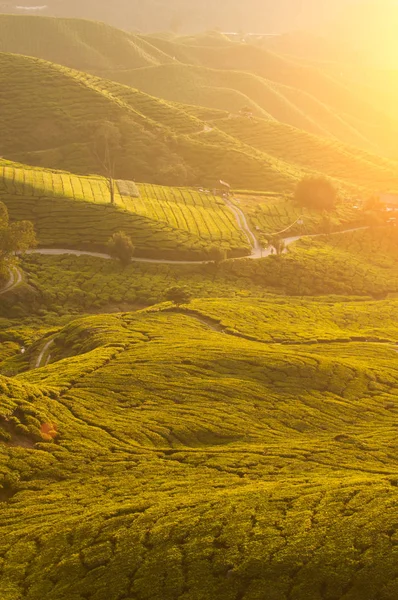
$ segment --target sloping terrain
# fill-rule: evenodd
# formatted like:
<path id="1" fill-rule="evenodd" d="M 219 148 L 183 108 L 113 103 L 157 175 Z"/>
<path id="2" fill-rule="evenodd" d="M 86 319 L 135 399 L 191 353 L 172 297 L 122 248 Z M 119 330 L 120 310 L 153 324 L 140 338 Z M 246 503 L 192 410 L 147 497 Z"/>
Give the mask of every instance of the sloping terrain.
<path id="1" fill-rule="evenodd" d="M 0 14 L 0 52 L 21 54 L 40 58 L 84 71 L 95 69 L 136 68 L 170 62 L 171 58 L 146 41 L 139 37 L 99 22 L 77 19 L 70 19 L 23 16 Z"/>
<path id="2" fill-rule="evenodd" d="M 196 183 L 215 186 L 222 177 L 236 185 L 263 188 L 267 182 L 280 189 L 292 188 L 301 174 L 298 170 L 244 145 L 219 131 L 206 133 L 204 122 L 186 112 L 182 106 L 161 101 L 131 88 L 63 68 L 46 62 L 17 55 L 0 54 L 0 71 L 2 79 L 6 84 L 1 90 L 0 107 L 4 119 L 1 126 L 2 148 L 7 157 L 22 162 L 55 168 L 63 168 L 82 174 L 104 170 L 95 153 L 96 134 L 105 120 L 113 123 L 120 133 L 117 149 L 116 174 L 117 178 L 175 184 Z"/>
<path id="3" fill-rule="evenodd" d="M 395 560 L 397 483 L 395 454 L 396 388 L 396 349 L 393 343 L 339 342 L 349 306 L 337 332 L 325 322 L 325 332 L 333 343 L 295 346 L 261 343 L 261 328 L 256 332 L 257 342 L 216 331 L 193 316 L 164 313 L 91 317 L 73 322 L 52 334 L 54 341 L 49 366 L 27 371 L 11 379 L 2 377 L 1 432 L 1 594 L 9 600 L 84 599 L 234 599 L 313 600 L 393 600 L 397 593 L 397 569 Z M 291 331 L 286 321 L 277 333 L 280 344 L 289 339 Z M 211 309 L 212 318 L 224 318 L 225 306 Z M 363 334 L 363 324 L 351 325 L 349 334 Z M 266 319 L 261 304 L 247 309 Z M 368 328 L 379 322 L 376 311 L 368 316 Z M 385 320 L 383 336 L 396 336 Z M 330 308 L 317 305 L 317 313 L 335 314 Z M 308 302 L 308 326 L 315 315 Z M 245 329 L 244 320 L 238 315 L 239 327 Z"/>
<path id="4" fill-rule="evenodd" d="M 341 80 L 336 61 L 336 73 L 326 65 L 305 64 L 300 57 L 277 54 L 264 47 L 250 43 L 233 42 L 220 35 L 167 38 L 161 35 L 137 36 L 99 23 L 74 19 L 56 19 L 26 16 L 1 15 L 0 20 L 0 51 L 30 55 L 131 85 L 160 97 L 224 109 L 235 113 L 245 106 L 260 116 L 271 115 L 282 122 L 299 127 L 309 132 L 325 135 L 389 157 L 398 158 L 398 122 L 389 109 L 390 100 L 373 94 L 364 94 L 361 86 Z M 346 68 L 347 58 L 340 70 Z M 142 67 L 148 71 L 139 72 Z"/>
<path id="5" fill-rule="evenodd" d="M 0 54 L 0 74 L 5 84 L 0 93 L 0 107 L 3 117 L 0 130 L 4 155 L 20 162 L 81 173 L 104 173 L 104 167 L 97 155 L 97 135 L 104 121 L 112 123 L 119 135 L 115 148 L 116 178 L 176 185 L 196 184 L 216 187 L 222 178 L 236 187 L 284 192 L 293 190 L 296 183 L 307 172 L 325 172 L 347 188 L 364 187 L 375 191 L 394 189 L 396 163 L 337 144 L 325 143 L 325 152 L 323 156 L 323 139 L 309 136 L 269 120 L 231 119 L 230 124 L 222 111 L 209 114 L 204 110 L 161 100 L 125 86 L 39 60 L 12 54 Z M 304 143 L 308 149 L 308 159 L 302 159 L 296 148 Z M 277 150 L 283 136 L 293 149 Z M 267 142 L 270 134 L 275 138 L 273 145 Z M 336 165 L 329 169 L 329 165 L 336 160 Z M 251 134 L 256 127 L 256 135 Z"/>
<path id="6" fill-rule="evenodd" d="M 40 245 L 50 247 L 2 262 L 7 285 L 0 287 L 0 599 L 5 600 L 394 600 L 398 598 L 397 441 L 398 389 L 398 239 L 395 219 L 361 201 L 398 188 L 398 128 L 394 114 L 363 94 L 365 83 L 350 86 L 342 73 L 282 50 L 297 40 L 275 40 L 281 56 L 260 45 L 235 43 L 217 32 L 197 36 L 133 35 L 96 22 L 0 16 L 0 196 L 13 220 L 28 219 L 34 223 Z M 292 193 L 297 182 L 307 174 L 327 176 L 339 190 L 339 201 L 328 214 L 296 206 Z M 91 250 L 104 250 L 110 236 L 121 229 L 131 236 L 139 259 L 126 265 Z M 286 236 L 287 251 L 256 260 L 270 232 Z M 235 190 L 228 199 L 216 189 L 227 180 Z M 116 198 L 110 203 L 109 170 L 113 176 Z M 248 254 L 256 241 L 251 259 L 221 260 Z M 115 167 L 105 165 L 108 152 Z"/>
<path id="7" fill-rule="evenodd" d="M 258 117 L 273 119 L 322 136 L 335 137 L 345 142 L 369 147 L 369 140 L 357 129 L 334 110 L 305 93 L 298 94 L 301 102 L 296 98 L 299 90 L 285 86 L 277 85 L 254 74 L 242 71 L 214 69 L 176 63 L 124 71 L 104 72 L 106 77 L 134 87 L 161 98 L 181 102 L 226 110 L 237 115 L 243 108 Z"/>
<path id="8" fill-rule="evenodd" d="M 233 214 L 220 197 L 188 188 L 172 188 L 140 184 L 136 185 L 127 181 L 116 181 L 115 204 L 111 204 L 107 181 L 100 177 L 82 177 L 66 172 L 45 170 L 3 161 L 0 165 L 0 200 L 6 204 L 12 219 L 17 220 L 27 219 L 33 222 L 40 245 L 52 247 L 106 249 L 106 244 L 113 233 L 123 230 L 133 238 L 137 256 L 155 256 L 161 258 L 210 258 L 213 246 L 221 247 L 235 255 L 249 253 L 248 240 L 239 228 Z"/>

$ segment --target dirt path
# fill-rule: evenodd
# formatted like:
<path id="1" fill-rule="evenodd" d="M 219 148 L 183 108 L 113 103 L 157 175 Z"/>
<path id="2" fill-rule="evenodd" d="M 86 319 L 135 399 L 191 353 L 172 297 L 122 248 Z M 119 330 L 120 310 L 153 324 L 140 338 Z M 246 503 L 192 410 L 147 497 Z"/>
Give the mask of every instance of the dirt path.
<path id="1" fill-rule="evenodd" d="M 261 246 L 258 241 L 255 235 L 249 226 L 245 215 L 242 210 L 233 204 L 230 200 L 224 199 L 226 204 L 234 214 L 235 218 L 240 229 L 243 231 L 247 238 L 252 249 L 252 252 L 250 258 L 260 258 L 265 255 L 262 251 Z"/>
<path id="2" fill-rule="evenodd" d="M 4 288 L 0 291 L 0 296 L 12 290 L 19 285 L 22 281 L 23 276 L 22 272 L 18 267 L 14 266 L 10 269 L 10 274 L 9 279 L 6 284 Z"/>
<path id="3" fill-rule="evenodd" d="M 51 357 L 49 353 L 47 357 L 46 353 L 54 342 L 54 338 L 49 339 L 42 349 L 35 363 L 34 369 L 35 368 L 39 368 L 47 365 Z M 46 360 L 44 362 L 43 360 L 45 357 L 46 355 Z"/>

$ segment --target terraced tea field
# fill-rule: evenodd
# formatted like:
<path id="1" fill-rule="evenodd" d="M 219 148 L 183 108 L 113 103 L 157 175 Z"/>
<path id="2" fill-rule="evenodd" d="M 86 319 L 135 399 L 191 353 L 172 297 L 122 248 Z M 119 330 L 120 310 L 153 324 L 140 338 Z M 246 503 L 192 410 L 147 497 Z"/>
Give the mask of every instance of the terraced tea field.
<path id="1" fill-rule="evenodd" d="M 281 237 L 316 234 L 324 231 L 325 223 L 325 217 L 321 212 L 299 207 L 293 202 L 291 197 L 271 193 L 262 195 L 258 193 L 252 196 L 249 192 L 243 193 L 236 192 L 234 201 L 237 206 L 242 209 L 247 218 L 251 228 L 266 247 L 266 237 L 281 232 Z M 339 231 L 357 227 L 364 224 L 364 217 L 363 212 L 355 209 L 355 202 L 346 199 L 343 203 L 339 203 L 334 211 L 328 213 L 327 224 L 331 231 Z"/>
<path id="2" fill-rule="evenodd" d="M 201 301 L 194 305 L 196 315 L 146 312 L 84 318 L 54 329 L 28 347 L 16 377 L 1 377 L 0 435 L 1 475 L 0 502 L 1 593 L 8 600 L 43 600 L 68 600 L 75 598 L 154 600 L 264 599 L 281 600 L 341 600 L 348 589 L 351 600 L 393 600 L 398 592 L 395 550 L 397 489 L 396 444 L 397 378 L 395 304 L 383 304 L 383 324 L 374 303 L 357 305 L 364 317 L 355 324 L 355 303 L 304 302 L 275 306 L 265 302 L 217 305 L 217 301 Z M 240 335 L 256 335 L 256 341 L 225 333 L 203 319 L 229 321 L 236 313 Z M 383 335 L 389 343 L 344 342 L 340 337 L 362 334 L 370 330 Z M 52 338 L 50 365 L 37 369 L 28 366 Z M 296 324 L 306 315 L 309 337 L 297 339 Z M 329 344 L 318 344 L 320 315 L 327 318 L 324 329 Z M 273 323 L 280 309 L 280 326 L 272 325 L 276 343 L 270 343 L 267 323 Z M 297 317 L 290 322 L 286 317 L 288 310 Z M 259 326 L 252 331 L 254 314 Z"/>
<path id="3" fill-rule="evenodd" d="M 3 161 L 0 167 L 0 197 L 5 203 L 13 219 L 28 219 L 34 222 L 41 245 L 70 248 L 77 247 L 92 247 L 103 248 L 112 233 L 121 229 L 130 234 L 136 246 L 138 255 L 156 255 L 161 258 L 174 257 L 211 258 L 212 246 L 221 247 L 235 255 L 249 254 L 249 245 L 246 237 L 239 227 L 233 214 L 220 197 L 188 188 L 171 188 L 163 186 L 146 185 L 116 180 L 115 206 L 111 206 L 108 186 L 105 178 L 77 176 L 69 173 L 30 168 Z"/>
<path id="4" fill-rule="evenodd" d="M 174 188 L 140 184 L 138 188 L 140 192 L 140 197 L 123 201 L 127 209 L 130 205 L 132 211 L 143 216 L 159 221 L 164 221 L 177 228 L 188 231 L 202 238 L 214 243 L 224 242 L 226 248 L 244 247 L 247 243 L 247 239 L 238 226 L 234 215 L 226 206 L 223 200 L 219 197 L 214 196 L 211 192 L 200 192 L 194 189 Z"/>
<path id="5" fill-rule="evenodd" d="M 396 189 L 396 161 L 379 158 L 384 148 L 372 143 L 367 153 L 347 145 L 314 135 L 275 121 L 244 118 L 222 111 L 207 110 L 156 98 L 131 87 L 27 56 L 0 53 L 0 76 L 4 83 L 0 99 L 2 151 L 7 158 L 23 163 L 70 171 L 84 175 L 95 173 L 104 174 L 104 168 L 94 150 L 101 125 L 106 120 L 118 134 L 114 154 L 117 179 L 146 181 L 157 184 L 206 186 L 211 188 L 217 185 L 220 179 L 228 181 L 234 188 L 272 191 L 280 193 L 292 192 L 298 180 L 310 172 L 326 173 L 345 190 L 358 193 Z M 284 112 L 290 101 L 281 97 L 280 91 L 273 86 L 269 93 L 282 101 L 280 112 Z M 298 114 L 305 119 L 305 111 L 299 109 Z M 391 134 L 396 125 L 390 124 Z M 294 125 L 300 126 L 300 118 Z"/>

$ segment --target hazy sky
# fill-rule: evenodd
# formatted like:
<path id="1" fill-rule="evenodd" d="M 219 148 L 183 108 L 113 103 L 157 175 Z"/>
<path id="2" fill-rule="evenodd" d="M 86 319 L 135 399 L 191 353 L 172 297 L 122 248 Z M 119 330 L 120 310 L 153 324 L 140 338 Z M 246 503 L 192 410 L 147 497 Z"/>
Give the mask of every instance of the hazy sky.
<path id="1" fill-rule="evenodd" d="M 54 13 L 70 16 L 84 16 L 122 23 L 145 25 L 150 28 L 150 23 L 166 22 L 174 13 L 178 13 L 190 24 L 217 26 L 221 28 L 231 26 L 234 30 L 241 24 L 251 28 L 256 27 L 260 30 L 283 30 L 318 23 L 333 18 L 343 6 L 361 0 L 203 0 L 41 0 L 2 0 L 0 4 L 0 9 L 13 9 L 17 6 L 24 7 L 38 7 L 47 5 L 48 9 L 41 11 L 43 14 Z M 20 8 L 18 12 L 28 12 Z"/>
<path id="2" fill-rule="evenodd" d="M 179 20 L 182 30 L 186 32 L 218 28 L 225 30 L 239 30 L 263 32 L 283 32 L 294 29 L 313 29 L 318 28 L 322 31 L 328 31 L 335 35 L 343 35 L 357 39 L 366 40 L 367 36 L 376 44 L 389 44 L 390 37 L 395 39 L 395 31 L 398 26 L 398 0 L 0 0 L 0 10 L 23 13 L 32 12 L 15 7 L 48 5 L 45 10 L 37 11 L 37 14 L 51 14 L 59 16 L 75 16 L 107 21 L 117 26 L 132 30 L 152 31 L 169 28 L 171 23 Z"/>

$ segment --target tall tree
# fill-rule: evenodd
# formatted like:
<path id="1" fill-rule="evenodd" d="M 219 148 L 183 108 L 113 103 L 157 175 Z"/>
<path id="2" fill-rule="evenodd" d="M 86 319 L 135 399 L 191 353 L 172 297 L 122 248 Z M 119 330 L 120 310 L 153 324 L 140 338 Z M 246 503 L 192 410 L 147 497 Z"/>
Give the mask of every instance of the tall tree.
<path id="1" fill-rule="evenodd" d="M 338 192 L 331 181 L 324 176 L 307 176 L 297 183 L 295 194 L 295 201 L 300 206 L 310 208 L 321 211 L 329 211 L 333 210 L 338 200 Z"/>
<path id="2" fill-rule="evenodd" d="M 121 134 L 119 128 L 112 122 L 108 121 L 104 121 L 98 129 L 93 144 L 93 153 L 106 179 L 110 197 L 110 203 L 115 205 L 115 181 L 116 163 L 119 150 L 120 152 Z"/>
<path id="3" fill-rule="evenodd" d="M 37 242 L 33 224 L 29 221 L 22 221 L 10 223 L 7 208 L 4 203 L 0 202 L 0 270 L 4 270 L 8 261 L 13 258 L 16 253 L 23 253 L 27 250 L 36 246 Z"/>

